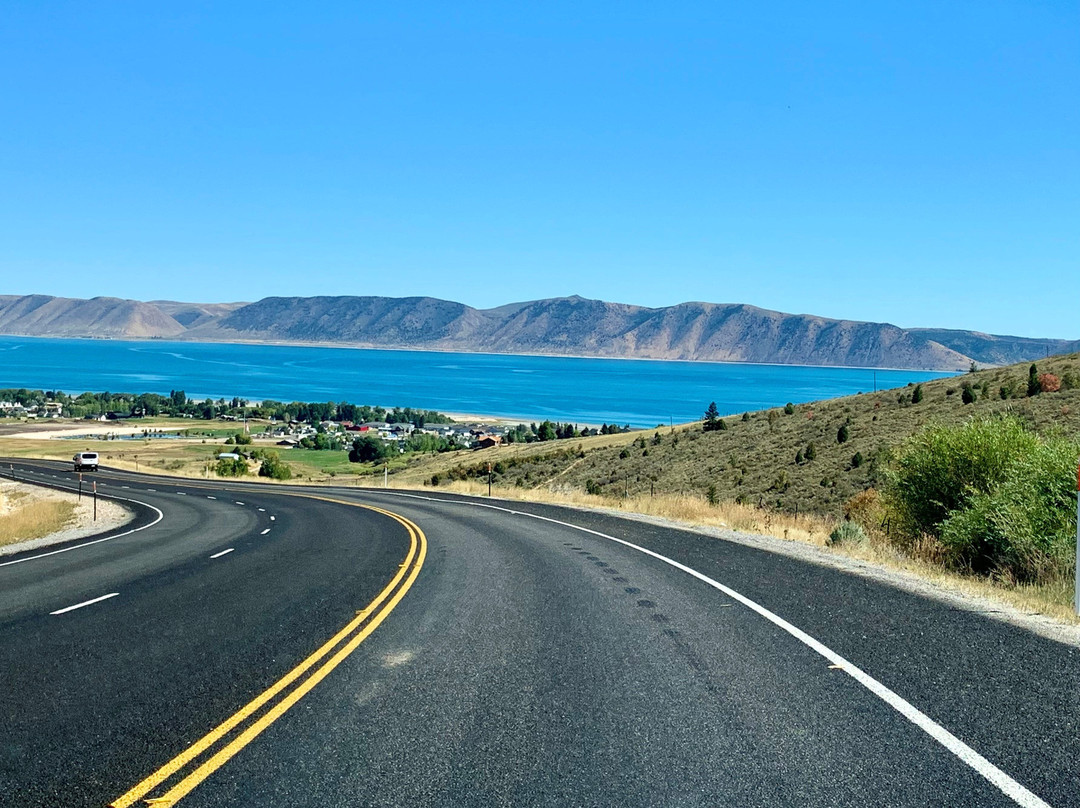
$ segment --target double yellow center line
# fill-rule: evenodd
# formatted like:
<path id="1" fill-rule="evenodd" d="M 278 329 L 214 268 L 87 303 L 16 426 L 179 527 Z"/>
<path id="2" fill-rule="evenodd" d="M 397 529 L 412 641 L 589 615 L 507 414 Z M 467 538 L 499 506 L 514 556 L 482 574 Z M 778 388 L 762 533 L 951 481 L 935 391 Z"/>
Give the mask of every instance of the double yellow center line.
<path id="1" fill-rule="evenodd" d="M 377 507 L 319 497 L 311 497 L 335 503 L 365 508 L 387 516 L 404 526 L 410 537 L 410 547 L 407 556 L 388 585 L 352 620 L 317 650 L 275 683 L 214 729 L 110 804 L 114 808 L 127 808 L 142 800 L 149 805 L 172 806 L 228 761 L 302 698 L 357 648 L 380 624 L 397 605 L 416 580 L 426 556 L 427 540 L 422 530 L 409 520 L 399 515 Z M 208 758 L 158 797 L 147 796 L 216 748 Z M 240 732 L 233 732 L 246 725 Z"/>

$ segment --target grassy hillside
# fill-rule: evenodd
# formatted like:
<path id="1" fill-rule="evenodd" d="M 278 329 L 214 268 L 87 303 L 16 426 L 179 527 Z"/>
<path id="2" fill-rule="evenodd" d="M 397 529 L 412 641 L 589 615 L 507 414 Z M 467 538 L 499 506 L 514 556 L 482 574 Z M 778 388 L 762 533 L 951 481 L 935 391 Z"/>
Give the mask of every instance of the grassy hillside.
<path id="1" fill-rule="evenodd" d="M 657 494 L 690 494 L 718 499 L 768 507 L 778 511 L 840 515 L 845 502 L 855 494 L 879 483 L 892 451 L 906 438 L 930 423 L 958 424 L 977 414 L 1012 412 L 1040 431 L 1080 432 L 1080 353 L 1055 357 L 1037 363 L 1039 373 L 1052 373 L 1065 382 L 1062 390 L 1027 397 L 1029 363 L 980 371 L 921 384 L 921 401 L 914 402 L 915 386 L 764 411 L 724 419 L 728 429 L 703 433 L 701 423 L 632 434 L 502 448 L 417 459 L 393 476 L 398 484 L 431 485 L 433 474 L 439 484 L 461 479 L 486 479 L 487 462 L 493 463 L 495 488 L 551 489 L 616 497 Z M 846 426 L 847 439 L 841 443 L 837 435 Z"/>

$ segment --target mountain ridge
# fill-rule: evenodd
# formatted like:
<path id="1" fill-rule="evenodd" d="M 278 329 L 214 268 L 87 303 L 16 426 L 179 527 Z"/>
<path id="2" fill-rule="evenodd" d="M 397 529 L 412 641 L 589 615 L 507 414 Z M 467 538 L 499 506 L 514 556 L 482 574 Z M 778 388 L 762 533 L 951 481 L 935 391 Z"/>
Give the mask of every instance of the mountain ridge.
<path id="1" fill-rule="evenodd" d="M 88 300 L 37 295 L 0 295 L 0 333 L 19 336 L 161 339 L 231 342 L 288 342 L 351 345 L 358 347 L 635 358 L 951 370 L 966 370 L 970 364 L 1000 365 L 1080 350 L 1080 340 L 1041 339 L 932 328 L 905 329 L 891 324 L 827 318 L 806 314 L 789 314 L 749 305 L 693 301 L 655 308 L 571 296 L 512 303 L 484 310 L 428 296 L 399 298 L 366 296 L 267 297 L 252 303 L 189 303 L 161 300 L 146 302 L 101 296 Z"/>

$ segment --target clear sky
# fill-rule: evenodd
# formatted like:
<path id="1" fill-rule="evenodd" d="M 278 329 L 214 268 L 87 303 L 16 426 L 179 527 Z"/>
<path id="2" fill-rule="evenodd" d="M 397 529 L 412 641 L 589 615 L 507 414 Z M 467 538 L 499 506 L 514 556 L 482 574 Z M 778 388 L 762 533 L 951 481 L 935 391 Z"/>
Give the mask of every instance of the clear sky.
<path id="1" fill-rule="evenodd" d="M 747 303 L 790 312 L 1034 336 L 1080 338 L 1080 6 L 1073 2 L 629 3 L 69 3 L 7 0 L 0 19 L 0 293 L 222 301 L 319 294 L 432 295 L 481 307 L 570 293 L 655 307 L 691 300 Z"/>

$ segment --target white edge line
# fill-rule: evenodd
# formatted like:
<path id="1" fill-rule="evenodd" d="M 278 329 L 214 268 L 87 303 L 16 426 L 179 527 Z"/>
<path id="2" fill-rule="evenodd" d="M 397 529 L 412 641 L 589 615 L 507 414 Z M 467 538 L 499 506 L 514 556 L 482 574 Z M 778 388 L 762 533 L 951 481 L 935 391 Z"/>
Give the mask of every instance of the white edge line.
<path id="1" fill-rule="evenodd" d="M 217 553 L 210 556 L 210 559 L 215 559 L 225 555 L 234 551 L 235 548 L 229 548 Z"/>
<path id="2" fill-rule="evenodd" d="M 114 592 L 77 604 L 48 613 L 51 615 L 58 615 L 91 605 L 117 596 L 120 593 Z"/>
<path id="3" fill-rule="evenodd" d="M 270 528 L 268 528 L 261 531 L 260 535 L 265 535 L 270 532 Z"/>
<path id="4" fill-rule="evenodd" d="M 153 522 L 125 532 L 66 547 L 32 556 L 21 558 L 0 563 L 0 568 L 7 566 L 34 560 L 86 547 L 130 535 L 154 526 L 164 518 L 163 512 L 159 509 L 142 501 L 128 498 L 109 496 L 110 499 L 140 504 L 157 512 L 158 516 Z"/>
<path id="5" fill-rule="evenodd" d="M 622 539 L 587 528 L 547 517 L 489 504 L 457 500 L 445 500 L 411 494 L 392 494 L 398 496 L 450 504 L 460 504 L 491 509 L 528 517 L 556 524 L 613 541 L 661 561 L 698 579 L 742 604 L 789 634 L 842 670 L 927 734 L 1023 808 L 1052 808 L 1050 805 L 892 690 L 808 634 L 759 604 L 721 583 L 691 568 L 660 554 Z"/>

